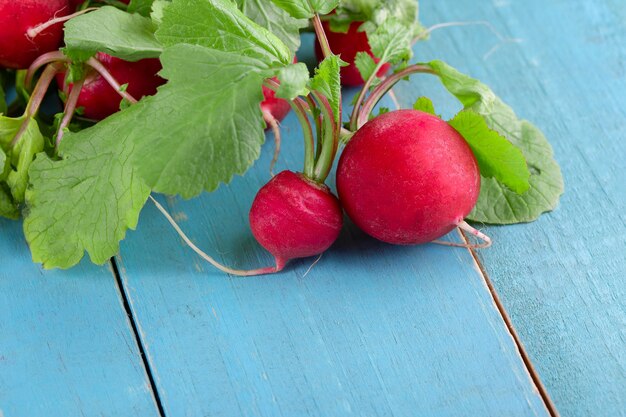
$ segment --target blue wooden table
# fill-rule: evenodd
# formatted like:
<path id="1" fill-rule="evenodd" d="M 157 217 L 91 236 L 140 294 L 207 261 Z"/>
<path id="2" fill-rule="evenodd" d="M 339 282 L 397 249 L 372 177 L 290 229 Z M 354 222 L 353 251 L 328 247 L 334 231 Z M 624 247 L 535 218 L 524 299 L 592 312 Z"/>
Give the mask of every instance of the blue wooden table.
<path id="1" fill-rule="evenodd" d="M 151 205 L 144 209 L 137 232 L 131 232 L 114 261 L 100 268 L 85 262 L 71 271 L 45 271 L 32 262 L 18 223 L 0 220 L 0 416 L 316 416 L 626 416 L 626 141 L 626 3 L 622 0 L 479 0 L 473 1 L 420 2 L 423 21 L 428 25 L 453 21 L 488 21 L 500 36 L 483 24 L 442 29 L 414 48 L 419 61 L 440 58 L 487 83 L 523 117 L 535 122 L 549 137 L 565 176 L 566 192 L 558 209 L 533 224 L 486 228 L 496 244 L 478 253 L 434 245 L 396 247 L 378 243 L 348 225 L 337 243 L 307 275 L 311 260 L 297 261 L 278 276 L 242 279 L 221 275 L 192 253 Z M 271 263 L 271 258 L 253 240 L 245 219 L 256 190 L 267 180 L 272 145 L 270 141 L 252 172 L 214 193 L 189 201 L 160 198 L 195 242 L 232 266 L 248 268 Z M 456 110 L 447 94 L 428 78 L 418 78 L 396 90 L 402 105 L 409 105 L 416 96 L 429 94 L 447 116 Z M 283 124 L 285 135 L 279 168 L 298 168 L 302 157 L 297 122 L 291 114 Z M 305 39 L 304 52 L 310 51 L 312 39 Z"/>

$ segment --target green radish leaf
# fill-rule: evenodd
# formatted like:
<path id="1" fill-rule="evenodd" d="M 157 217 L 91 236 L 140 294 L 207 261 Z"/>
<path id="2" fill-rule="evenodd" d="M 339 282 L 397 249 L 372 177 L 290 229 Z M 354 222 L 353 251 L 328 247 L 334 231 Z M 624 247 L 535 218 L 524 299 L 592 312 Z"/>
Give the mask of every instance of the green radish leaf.
<path id="1" fill-rule="evenodd" d="M 77 264 L 87 250 L 93 263 L 102 264 L 118 252 L 120 240 L 124 239 L 127 229 L 136 227 L 140 211 L 148 197 L 150 190 L 137 174 L 129 158 L 134 148 L 121 146 L 117 138 L 113 136 L 107 137 L 94 148 L 90 147 L 93 143 L 78 143 L 74 139 L 79 136 L 68 133 L 62 155 L 64 159 L 55 162 L 43 153 L 39 154 L 31 167 L 30 173 L 32 188 L 27 189 L 26 198 L 28 207 L 24 221 L 24 232 L 32 253 L 33 261 L 42 263 L 45 268 L 68 268 Z"/>
<path id="2" fill-rule="evenodd" d="M 412 56 L 412 33 L 402 24 L 397 19 L 391 18 L 372 30 L 368 29 L 367 34 L 372 54 L 378 59 L 379 63 L 388 63 L 395 65 L 408 61 Z M 377 66 L 371 67 L 374 60 L 365 58 L 366 53 L 360 53 L 357 57 L 356 65 L 360 72 L 363 79 L 367 80 L 374 72 Z"/>
<path id="3" fill-rule="evenodd" d="M 128 13 L 135 13 L 139 14 L 143 16 L 149 17 L 155 0 L 131 0 L 127 8 Z"/>
<path id="4" fill-rule="evenodd" d="M 329 13 L 338 6 L 339 2 L 338 0 L 273 0 L 271 1 L 287 12 L 293 17 L 299 19 L 310 19 L 316 14 L 325 15 Z"/>
<path id="5" fill-rule="evenodd" d="M 336 55 L 330 55 L 322 61 L 316 69 L 314 77 L 310 81 L 309 88 L 321 93 L 328 99 L 335 117 L 335 123 L 339 123 L 339 118 L 341 106 L 341 95 L 340 72 L 340 67 L 346 64 Z"/>
<path id="6" fill-rule="evenodd" d="M 307 66 L 303 63 L 296 63 L 280 69 L 277 77 L 280 82 L 280 86 L 276 94 L 277 97 L 292 100 L 298 96 L 306 96 L 309 92 L 307 85 L 309 81 L 309 74 Z"/>
<path id="7" fill-rule="evenodd" d="M 20 214 L 18 206 L 14 201 L 11 195 L 10 191 L 5 183 L 0 182 L 0 217 L 4 217 L 10 219 L 15 220 L 19 218 Z"/>
<path id="8" fill-rule="evenodd" d="M 441 80 L 446 89 L 459 99 L 465 108 L 473 111 L 483 116 L 488 126 L 500 134 L 521 150 L 525 158 L 531 174 L 529 179 L 530 189 L 520 196 L 493 178 L 482 178 L 481 191 L 477 205 L 467 218 L 479 222 L 498 224 L 508 224 L 533 221 L 543 213 L 555 208 L 564 189 L 563 179 L 559 166 L 553 158 L 553 150 L 541 131 L 529 122 L 518 118 L 511 108 L 495 95 L 493 91 L 483 83 L 460 72 L 442 61 L 433 61 L 428 64 Z"/>
<path id="9" fill-rule="evenodd" d="M 205 190 L 212 191 L 221 183 L 229 182 L 235 174 L 243 174 L 259 156 L 264 137 L 264 124 L 259 104 L 263 99 L 261 81 L 274 72 L 257 60 L 193 45 L 176 45 L 162 53 L 163 75 L 170 81 L 160 88 L 157 95 L 144 98 L 138 103 L 109 117 L 92 127 L 76 133 L 67 133 L 60 147 L 61 160 L 54 161 L 40 153 L 31 169 L 32 186 L 27 193 L 28 210 L 24 228 L 34 259 L 48 267 L 68 268 L 79 262 L 86 250 L 94 263 L 102 263 L 115 254 L 127 230 L 136 226 L 140 211 L 152 189 L 158 191 L 190 198 Z"/>
<path id="10" fill-rule="evenodd" d="M 413 106 L 413 109 L 434 115 L 438 117 L 440 117 L 441 116 L 437 115 L 432 101 L 427 97 L 422 96 L 417 99 Z"/>
<path id="11" fill-rule="evenodd" d="M 155 0 L 152 4 L 151 8 L 150 17 L 153 22 L 157 25 L 161 24 L 165 8 L 169 6 L 170 2 L 169 0 Z"/>
<path id="12" fill-rule="evenodd" d="M 10 189 L 13 200 L 21 204 L 24 200 L 24 194 L 28 184 L 28 174 L 29 168 L 36 154 L 44 150 L 44 139 L 35 120 L 31 118 L 27 120 L 24 116 L 17 118 L 11 118 L 0 116 L 0 147 L 3 149 L 5 156 L 4 170 L 0 177 L 3 178 Z M 12 142 L 18 132 L 24 123 L 27 123 L 26 127 L 17 143 L 13 146 Z"/>
<path id="13" fill-rule="evenodd" d="M 334 13 L 326 17 L 330 21 L 331 31 L 346 33 L 351 22 L 365 22 L 366 27 L 373 29 L 380 25 L 388 19 L 394 18 L 401 22 L 415 37 L 421 30 L 421 26 L 418 21 L 418 0 L 342 0 L 336 9 Z"/>
<path id="14" fill-rule="evenodd" d="M 130 14 L 110 6 L 105 6 L 94 11 L 71 19 L 65 23 L 65 40 L 66 46 L 62 51 L 75 61 L 84 61 L 98 52 L 103 52 L 128 61 L 136 61 L 141 59 L 158 57 L 163 48 L 154 36 L 155 26 L 151 19 L 137 14 Z"/>
<path id="15" fill-rule="evenodd" d="M 354 62 L 362 77 L 365 80 L 369 79 L 376 69 L 377 64 L 374 60 L 368 53 L 360 51 L 356 55 Z"/>
<path id="16" fill-rule="evenodd" d="M 296 19 L 272 2 L 264 0 L 236 0 L 239 8 L 243 13 L 260 26 L 265 28 L 274 34 L 285 43 L 289 49 L 293 52 L 297 51 L 300 46 L 300 29 L 307 27 L 309 22 L 305 19 Z"/>
<path id="17" fill-rule="evenodd" d="M 191 44 L 221 51 L 235 53 L 239 55 L 256 59 L 267 65 L 282 66 L 291 64 L 293 60 L 293 54 L 283 42 L 268 30 L 255 23 L 248 18 L 230 0 L 174 0 L 164 11 L 162 23 L 156 34 L 158 40 L 165 46 L 171 46 L 179 44 Z"/>
<path id="18" fill-rule="evenodd" d="M 469 145 L 477 160 L 480 170 L 481 176 L 487 178 L 493 178 L 513 191 L 518 194 L 522 194 L 530 188 L 529 180 L 530 174 L 523 155 L 521 151 L 497 132 L 489 128 L 485 120 L 481 115 L 470 110 L 463 110 L 448 122 L 452 127 L 460 133 Z"/>

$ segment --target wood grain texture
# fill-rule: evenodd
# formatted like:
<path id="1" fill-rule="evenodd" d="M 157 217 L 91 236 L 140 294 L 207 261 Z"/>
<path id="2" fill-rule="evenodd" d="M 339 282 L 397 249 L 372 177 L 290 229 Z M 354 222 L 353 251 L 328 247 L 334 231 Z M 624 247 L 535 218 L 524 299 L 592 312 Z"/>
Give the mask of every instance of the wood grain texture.
<path id="1" fill-rule="evenodd" d="M 523 117 L 529 119 L 542 128 L 553 145 L 565 178 L 566 192 L 557 210 L 532 224 L 487 228 L 495 243 L 491 249 L 478 252 L 533 362 L 562 416 L 626 416 L 626 186 L 624 182 L 626 159 L 626 6 L 623 0 L 583 1 L 528 1 L 486 0 L 473 2 L 422 2 L 422 15 L 428 24 L 460 20 L 487 20 L 507 37 L 521 39 L 520 43 L 508 42 L 485 58 L 485 54 L 499 41 L 488 29 L 477 27 L 451 28 L 434 33 L 430 41 L 422 46 L 420 52 L 425 59 L 440 57 L 486 82 Z M 431 88 L 412 82 L 412 88 L 400 92 L 406 103 L 412 94 Z M 435 88 L 435 94 L 445 95 Z"/>
<path id="2" fill-rule="evenodd" d="M 21 224 L 0 219 L 0 417 L 95 416 L 158 416 L 157 409 L 139 352 L 123 306 L 115 279 L 108 267 L 95 267 L 85 262 L 70 271 L 44 271 L 32 262 L 21 229 Z"/>
<path id="3" fill-rule="evenodd" d="M 212 268 L 187 248 L 153 206 L 146 207 L 138 228 L 123 244 L 118 264 L 166 416 L 418 416 L 547 416 L 546 411 L 468 251 L 433 245 L 418 247 L 395 247 L 371 240 L 349 225 L 335 246 L 305 275 L 314 259 L 293 262 L 283 274 L 245 279 L 228 277 Z M 256 191 L 269 179 L 268 167 L 273 147 L 271 141 L 264 146 L 263 156 L 245 178 L 236 178 L 232 185 L 190 201 L 161 199 L 194 241 L 224 262 L 239 269 L 269 265 L 273 259 L 254 242 L 247 224 L 248 211 Z M 279 167 L 297 169 L 302 162 L 301 141 L 293 113 L 282 126 L 285 134 Z"/>

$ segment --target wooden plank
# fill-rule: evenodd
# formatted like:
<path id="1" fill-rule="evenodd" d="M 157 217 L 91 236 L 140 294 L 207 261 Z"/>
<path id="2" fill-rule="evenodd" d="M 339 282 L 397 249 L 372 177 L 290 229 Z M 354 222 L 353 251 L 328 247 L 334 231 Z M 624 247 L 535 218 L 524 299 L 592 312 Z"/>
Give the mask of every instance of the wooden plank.
<path id="1" fill-rule="evenodd" d="M 488 83 L 524 117 L 536 122 L 546 133 L 554 147 L 566 180 L 566 192 L 557 211 L 535 223 L 513 227 L 487 228 L 496 244 L 490 249 L 478 253 L 549 393 L 563 416 L 626 416 L 626 193 L 624 173 L 626 157 L 626 10 L 623 0 L 583 1 L 484 1 L 460 6 L 459 2 L 422 2 L 422 13 L 429 23 L 460 20 L 488 20 L 506 36 L 523 39 L 521 43 L 508 43 L 484 60 L 484 54 L 498 41 L 485 29 L 464 27 L 436 33 L 422 49 L 422 57 L 441 56 Z"/>
<path id="2" fill-rule="evenodd" d="M 118 262 L 125 288 L 159 392 L 166 415 L 257 416 L 475 416 L 479 415 L 546 416 L 547 412 L 498 313 L 468 251 L 432 245 L 417 247 L 394 247 L 369 239 L 353 227 L 347 227 L 335 246 L 305 275 L 313 259 L 294 262 L 286 272 L 271 277 L 231 278 L 214 270 L 189 250 L 153 206 L 146 207 L 137 232 L 131 233 L 122 248 Z M 243 178 L 236 178 L 230 186 L 190 201 L 168 200 L 166 205 L 196 243 L 233 267 L 248 268 L 270 265 L 270 256 L 256 245 L 247 226 L 247 213 L 256 191 L 269 177 L 268 168 L 273 146 L 269 142 L 256 166 Z M 295 117 L 291 114 L 283 125 L 285 136 L 279 166 L 297 169 L 302 161 L 301 143 Z"/>
<path id="3" fill-rule="evenodd" d="M 21 223 L 0 220 L 0 416 L 158 416 L 158 412 L 148 378 L 112 272 L 108 267 L 95 267 L 85 262 L 70 271 L 44 271 L 32 262 L 21 231 Z"/>

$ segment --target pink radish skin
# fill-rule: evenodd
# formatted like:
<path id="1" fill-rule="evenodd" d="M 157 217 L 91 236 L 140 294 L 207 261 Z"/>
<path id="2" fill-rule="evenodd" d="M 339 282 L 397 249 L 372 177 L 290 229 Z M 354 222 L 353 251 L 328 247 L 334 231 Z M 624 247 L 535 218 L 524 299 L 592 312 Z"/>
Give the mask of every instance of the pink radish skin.
<path id="1" fill-rule="evenodd" d="M 157 88 L 166 81 L 157 75 L 162 67 L 158 59 L 145 59 L 135 62 L 128 62 L 103 53 L 98 53 L 96 57 L 107 69 L 120 85 L 128 84 L 127 92 L 137 100 L 146 95 L 156 94 Z M 76 106 L 84 108 L 84 117 L 95 120 L 101 120 L 118 111 L 121 100 L 120 96 L 102 76 L 97 75 L 93 78 L 87 80 L 82 89 Z M 65 73 L 59 73 L 56 78 L 60 89 L 64 89 Z M 71 84 L 68 91 L 71 91 Z"/>
<path id="2" fill-rule="evenodd" d="M 465 227 L 463 220 L 476 204 L 480 188 L 480 174 L 474 155 L 461 135 L 446 122 L 432 115 L 414 110 L 400 110 L 383 114 L 370 121 L 357 131 L 344 150 L 340 159 L 337 172 L 337 188 L 341 203 L 348 215 L 358 227 L 375 238 L 388 243 L 405 245 L 426 243 L 445 235 L 457 226 Z"/>
<path id="3" fill-rule="evenodd" d="M 291 109 L 289 102 L 283 99 L 277 98 L 275 96 L 275 92 L 267 87 L 263 86 L 263 92 L 264 100 L 261 104 L 261 109 L 264 115 L 268 113 L 278 122 L 282 121 L 287 115 Z"/>
<path id="4" fill-rule="evenodd" d="M 338 200 L 326 186 L 315 183 L 307 179 L 303 175 L 288 171 L 282 171 L 261 188 L 255 198 L 250 211 L 249 220 L 252 232 L 257 241 L 276 258 L 276 271 L 282 270 L 287 262 L 292 259 L 319 255 L 328 249 L 336 240 L 341 230 L 343 222 L 341 206 Z"/>
<path id="5" fill-rule="evenodd" d="M 56 17 L 64 16 L 72 12 L 68 0 L 0 0 L 0 67 L 16 69 L 26 69 L 41 54 L 58 49 L 61 45 L 63 38 L 63 23 L 55 24 L 32 38 L 28 36 L 27 31 Z"/>
<path id="6" fill-rule="evenodd" d="M 354 62 L 357 52 L 366 52 L 373 57 L 366 33 L 357 31 L 363 22 L 352 22 L 347 33 L 331 32 L 329 22 L 323 22 L 323 27 L 329 43 L 330 48 L 334 54 L 340 55 L 341 59 L 348 63 L 349 65 L 340 69 L 341 75 L 341 84 L 347 86 L 362 86 L 365 82 L 361 76 Z M 319 42 L 315 42 L 315 52 L 318 60 L 322 60 L 324 56 Z M 384 64 L 377 74 L 380 77 L 384 76 L 390 69 L 390 64 Z"/>

